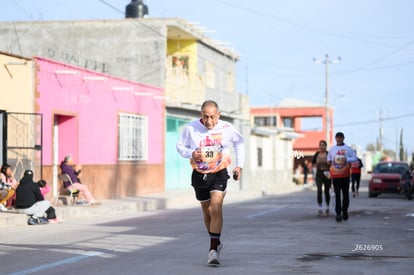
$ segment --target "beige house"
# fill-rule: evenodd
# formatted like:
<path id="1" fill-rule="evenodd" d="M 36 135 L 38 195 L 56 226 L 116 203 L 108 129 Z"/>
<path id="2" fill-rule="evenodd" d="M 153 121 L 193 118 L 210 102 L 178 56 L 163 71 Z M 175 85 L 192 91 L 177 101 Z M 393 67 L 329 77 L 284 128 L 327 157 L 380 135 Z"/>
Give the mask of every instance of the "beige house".
<path id="1" fill-rule="evenodd" d="M 33 61 L 30 59 L 7 53 L 0 52 L 0 84 L 1 90 L 0 109 L 9 112 L 24 112 L 31 113 L 35 111 L 34 100 L 33 92 L 34 94 L 33 67 Z"/>
<path id="2" fill-rule="evenodd" d="M 0 109 L 1 115 L 0 122 L 2 127 L 0 128 L 1 146 L 1 163 L 7 163 L 11 165 L 16 179 L 20 179 L 25 169 L 31 169 L 35 171 L 35 174 L 41 175 L 41 114 L 36 114 L 35 97 L 35 88 L 33 60 L 31 59 L 7 53 L 0 52 L 0 84 L 1 90 Z M 7 127 L 3 127 L 6 123 Z"/>

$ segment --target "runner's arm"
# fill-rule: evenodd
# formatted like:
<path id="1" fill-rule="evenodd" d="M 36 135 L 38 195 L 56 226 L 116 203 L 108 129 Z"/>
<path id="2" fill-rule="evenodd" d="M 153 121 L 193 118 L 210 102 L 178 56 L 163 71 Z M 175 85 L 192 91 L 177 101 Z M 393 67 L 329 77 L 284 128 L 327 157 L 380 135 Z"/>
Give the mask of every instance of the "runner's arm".
<path id="1" fill-rule="evenodd" d="M 235 152 L 236 158 L 236 167 L 238 167 L 242 168 L 244 164 L 245 158 L 245 154 L 244 139 L 241 135 L 241 134 L 236 131 L 235 131 L 233 139 L 233 147 Z"/>
<path id="2" fill-rule="evenodd" d="M 191 137 L 187 126 L 183 131 L 179 138 L 178 143 L 177 141 L 176 147 L 177 151 L 182 157 L 191 159 L 192 158 L 192 154 L 195 149 L 191 148 L 190 142 L 192 141 L 190 139 Z"/>

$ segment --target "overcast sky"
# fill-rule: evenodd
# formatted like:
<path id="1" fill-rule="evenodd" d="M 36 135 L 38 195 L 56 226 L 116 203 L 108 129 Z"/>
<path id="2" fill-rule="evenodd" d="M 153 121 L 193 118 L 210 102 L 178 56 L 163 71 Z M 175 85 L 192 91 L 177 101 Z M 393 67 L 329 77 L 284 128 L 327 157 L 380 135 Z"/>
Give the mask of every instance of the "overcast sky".
<path id="1" fill-rule="evenodd" d="M 149 6 L 149 17 L 181 17 L 190 22 L 196 22 L 210 30 L 207 35 L 224 42 L 240 54 L 237 77 L 238 91 L 249 94 L 251 106 L 266 106 L 277 105 L 283 98 L 297 98 L 307 101 L 324 104 L 325 84 L 325 65 L 313 63 L 313 58 L 324 61 L 326 53 L 333 62 L 340 56 L 341 62 L 329 65 L 329 103 L 334 109 L 334 121 L 335 131 L 343 131 L 346 137 L 345 143 L 358 145 L 362 150 L 370 143 L 375 143 L 379 136 L 380 116 L 382 120 L 385 148 L 396 150 L 400 131 L 404 128 L 404 143 L 410 154 L 414 149 L 414 90 L 414 1 L 406 0 L 271 0 L 199 0 L 143 0 Z M 130 1 L 112 0 L 70 0 L 1 0 L 0 21 L 103 19 L 124 18 L 124 8 Z"/>

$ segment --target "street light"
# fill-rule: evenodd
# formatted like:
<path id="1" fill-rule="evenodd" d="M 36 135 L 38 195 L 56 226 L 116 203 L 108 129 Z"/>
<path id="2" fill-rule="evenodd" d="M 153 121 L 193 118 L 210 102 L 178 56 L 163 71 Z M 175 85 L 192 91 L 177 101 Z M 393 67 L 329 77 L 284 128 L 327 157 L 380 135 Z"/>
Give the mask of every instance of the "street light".
<path id="1" fill-rule="evenodd" d="M 334 60 L 330 60 L 328 56 L 328 54 L 326 54 L 324 60 L 318 60 L 315 58 L 313 58 L 313 62 L 316 64 L 324 64 L 325 66 L 325 97 L 324 101 L 325 105 L 325 130 L 326 140 L 328 148 L 329 148 L 330 144 L 330 134 L 329 136 L 330 128 L 330 123 L 328 105 L 328 93 L 329 95 L 328 88 L 328 64 L 333 64 L 338 63 L 342 60 L 339 56 L 338 58 Z"/>

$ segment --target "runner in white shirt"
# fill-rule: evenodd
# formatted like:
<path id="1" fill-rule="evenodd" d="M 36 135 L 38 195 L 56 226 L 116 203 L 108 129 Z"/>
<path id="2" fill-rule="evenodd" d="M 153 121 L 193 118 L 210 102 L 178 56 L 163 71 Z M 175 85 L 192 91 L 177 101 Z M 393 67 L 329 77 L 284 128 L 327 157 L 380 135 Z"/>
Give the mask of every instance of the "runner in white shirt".
<path id="1" fill-rule="evenodd" d="M 207 100 L 202 104 L 201 111 L 201 119 L 195 120 L 189 123 L 184 129 L 177 143 L 176 147 L 178 152 L 182 157 L 189 158 L 193 171 L 191 181 L 196 194 L 196 198 L 200 201 L 203 212 L 205 225 L 210 236 L 210 247 L 208 257 L 208 264 L 213 265 L 220 265 L 219 254 L 223 247 L 220 239 L 223 223 L 222 207 L 229 176 L 227 169 L 231 162 L 230 157 L 230 147 L 234 148 L 236 159 L 236 167 L 232 170 L 234 179 L 239 180 L 242 174 L 242 168 L 244 161 L 244 140 L 240 133 L 236 130 L 232 124 L 219 119 L 220 115 L 219 109 L 217 103 L 211 100 Z"/>
<path id="2" fill-rule="evenodd" d="M 336 216 L 335 218 L 337 222 L 341 222 L 343 220 L 348 220 L 349 197 L 350 171 L 351 163 L 357 160 L 354 150 L 349 146 L 344 143 L 344 134 L 341 132 L 337 132 L 335 136 L 336 145 L 332 146 L 328 153 L 327 161 L 330 166 L 330 175 L 334 187 L 335 195 L 335 206 Z M 341 199 L 341 192 L 342 194 L 342 202 Z"/>

